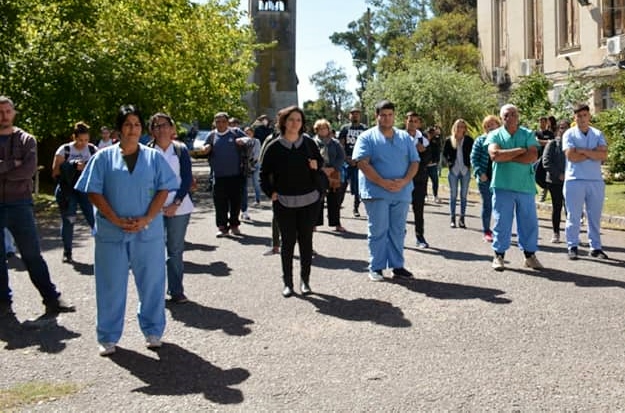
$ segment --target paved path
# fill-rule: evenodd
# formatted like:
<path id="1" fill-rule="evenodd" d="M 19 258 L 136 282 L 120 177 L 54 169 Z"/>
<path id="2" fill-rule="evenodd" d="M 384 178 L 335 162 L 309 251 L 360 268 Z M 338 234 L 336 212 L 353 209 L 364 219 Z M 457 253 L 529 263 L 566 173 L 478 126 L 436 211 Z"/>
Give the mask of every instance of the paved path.
<path id="1" fill-rule="evenodd" d="M 311 285 L 316 295 L 282 299 L 279 256 L 263 256 L 269 245 L 271 211 L 267 202 L 250 212 L 253 222 L 242 225 L 243 237 L 215 238 L 214 214 L 207 194 L 199 193 L 198 208 L 192 219 L 187 240 L 185 287 L 192 303 L 169 308 L 164 348 L 156 353 L 145 349 L 134 315 L 136 292 L 130 284 L 126 326 L 118 353 L 109 359 L 97 356 L 94 326 L 95 313 L 92 256 L 93 241 L 84 229 L 78 235 L 74 266 L 63 264 L 57 230 L 46 223 L 42 226 L 45 254 L 57 285 L 79 310 L 35 327 L 0 325 L 0 389 L 33 380 L 74 383 L 81 387 L 76 394 L 26 408 L 30 411 L 180 411 L 232 410 L 255 411 L 345 411 L 494 410 L 517 411 L 556 410 L 617 411 L 625 408 L 625 232 L 604 230 L 603 241 L 611 260 L 603 262 L 583 256 L 578 262 L 567 261 L 564 244 L 550 245 L 549 220 L 541 219 L 539 258 L 548 269 L 536 271 L 521 268 L 522 254 L 514 247 L 506 256 L 508 268 L 503 274 L 490 270 L 491 248 L 480 240 L 478 205 L 470 204 L 467 230 L 448 228 L 447 204 L 426 206 L 426 233 L 432 248 L 420 251 L 413 247 L 414 230 L 410 219 L 406 241 L 407 267 L 415 273 L 415 280 L 374 283 L 367 280 L 366 219 L 342 218 L 350 233 L 338 234 L 325 227 L 316 233 Z M 39 315 L 41 304 L 19 260 L 11 260 L 11 282 L 15 292 L 15 310 L 21 323 Z M 344 215 L 351 211 L 348 197 Z"/>

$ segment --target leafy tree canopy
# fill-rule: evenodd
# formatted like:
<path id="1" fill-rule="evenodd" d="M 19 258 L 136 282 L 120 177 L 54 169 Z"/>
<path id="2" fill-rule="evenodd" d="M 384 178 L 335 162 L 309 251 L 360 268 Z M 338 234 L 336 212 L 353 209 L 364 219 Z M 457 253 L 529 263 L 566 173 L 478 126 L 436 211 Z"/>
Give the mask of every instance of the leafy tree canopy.
<path id="1" fill-rule="evenodd" d="M 225 109 L 238 117 L 247 113 L 240 97 L 250 88 L 246 81 L 254 65 L 254 36 L 251 27 L 240 24 L 241 18 L 237 0 L 209 0 L 206 4 L 198 5 L 186 0 L 144 0 L 140 2 L 117 0 L 6 0 L 3 5 L 10 13 L 15 31 L 0 30 L 0 43 L 11 46 L 0 50 L 0 59 L 4 64 L 0 69 L 0 91 L 14 99 L 21 113 L 19 124 L 40 137 L 67 135 L 71 125 L 78 120 L 85 120 L 93 126 L 110 124 L 119 105 L 125 103 L 136 103 L 146 115 L 158 111 L 167 111 L 179 120 L 202 119 L 210 118 L 214 112 Z"/>
<path id="2" fill-rule="evenodd" d="M 327 119 L 333 122 L 338 122 L 342 117 L 342 113 L 346 107 L 352 104 L 353 99 L 351 93 L 347 91 L 347 83 L 348 79 L 344 68 L 336 66 L 335 62 L 332 61 L 327 63 L 324 70 L 314 73 L 309 79 L 316 89 L 320 99 L 327 102 L 329 107 L 332 111 L 330 115 Z"/>

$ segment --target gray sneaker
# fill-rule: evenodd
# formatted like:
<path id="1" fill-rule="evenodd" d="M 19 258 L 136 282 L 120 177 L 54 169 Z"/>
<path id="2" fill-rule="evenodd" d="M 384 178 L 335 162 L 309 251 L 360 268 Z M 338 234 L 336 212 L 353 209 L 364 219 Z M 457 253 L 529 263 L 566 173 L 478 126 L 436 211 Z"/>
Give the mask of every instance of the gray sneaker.
<path id="1" fill-rule="evenodd" d="M 491 267 L 496 271 L 504 271 L 505 267 L 504 262 L 504 258 L 498 255 L 495 255 L 495 257 L 493 259 Z"/>
<path id="2" fill-rule="evenodd" d="M 525 258 L 524 262 L 524 266 L 527 268 L 538 269 L 543 269 L 544 267 L 536 257 L 534 253 L 530 256 Z"/>
<path id="3" fill-rule="evenodd" d="M 98 349 L 99 353 L 99 355 L 104 357 L 107 356 L 114 354 L 116 351 L 116 344 L 114 343 L 99 343 Z"/>
<path id="4" fill-rule="evenodd" d="M 382 270 L 370 270 L 369 273 L 369 279 L 372 281 L 376 281 L 376 282 L 385 280 L 383 275 Z"/>

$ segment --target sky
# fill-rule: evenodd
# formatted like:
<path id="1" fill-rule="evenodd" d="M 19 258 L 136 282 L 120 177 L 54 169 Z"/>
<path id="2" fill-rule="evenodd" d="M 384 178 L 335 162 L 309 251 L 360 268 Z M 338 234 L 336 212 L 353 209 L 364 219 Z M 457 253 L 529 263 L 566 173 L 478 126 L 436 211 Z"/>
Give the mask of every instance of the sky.
<path id="1" fill-rule="evenodd" d="M 325 69 L 327 62 L 334 61 L 337 67 L 343 67 L 348 77 L 347 89 L 351 92 L 356 100 L 357 72 L 353 65 L 350 53 L 342 47 L 336 46 L 328 39 L 333 33 L 347 31 L 347 26 L 349 22 L 357 20 L 366 10 L 365 0 L 298 0 L 297 5 L 296 28 L 296 70 L 299 81 L 298 96 L 300 106 L 306 100 L 315 100 L 319 97 L 314 87 L 310 84 L 309 77 L 315 73 Z M 248 0 L 241 0 L 241 8 L 246 11 L 248 7 Z"/>

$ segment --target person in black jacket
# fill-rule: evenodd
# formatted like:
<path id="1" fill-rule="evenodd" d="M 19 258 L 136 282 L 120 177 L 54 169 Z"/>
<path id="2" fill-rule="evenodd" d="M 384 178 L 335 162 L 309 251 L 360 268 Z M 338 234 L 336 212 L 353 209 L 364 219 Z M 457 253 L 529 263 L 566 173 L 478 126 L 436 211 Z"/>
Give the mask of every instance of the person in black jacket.
<path id="1" fill-rule="evenodd" d="M 458 185 L 460 181 L 460 218 L 458 224 L 459 228 L 466 228 L 465 221 L 465 215 L 467 204 L 467 199 L 470 180 L 471 176 L 470 171 L 471 166 L 470 159 L 470 155 L 473 144 L 473 139 L 465 134 L 467 129 L 466 122 L 462 119 L 457 119 L 452 126 L 452 134 L 445 142 L 443 151 L 443 155 L 447 162 L 449 170 L 448 175 L 448 181 L 450 189 L 450 226 L 456 229 L 456 208 Z"/>
<path id="2" fill-rule="evenodd" d="M 262 159 L 260 177 L 262 190 L 272 200 L 274 215 L 277 221 L 282 241 L 281 256 L 284 287 L 282 293 L 285 298 L 293 295 L 293 258 L 295 243 L 299 243 L 301 274 L 301 294 L 307 295 L 312 293 L 309 283 L 312 255 L 313 228 L 318 217 L 321 188 L 319 171 L 323 164 L 323 159 L 314 141 L 304 133 L 305 117 L 302 109 L 296 106 L 291 106 L 280 110 L 278 117 L 278 128 L 281 135 L 268 145 Z"/>
<path id="3" fill-rule="evenodd" d="M 558 124 L 558 130 L 554 139 L 548 141 L 545 147 L 541 161 L 546 172 L 547 191 L 549 191 L 552 203 L 552 212 L 551 217 L 552 221 L 553 235 L 551 239 L 552 243 L 560 243 L 560 232 L 561 214 L 564 203 L 563 190 L 566 159 L 565 155 L 562 149 L 561 139 L 564 132 L 569 129 L 570 123 L 566 120 L 561 120 Z"/>
<path id="4" fill-rule="evenodd" d="M 428 175 L 427 166 L 431 160 L 431 152 L 428 139 L 424 137 L 419 128 L 421 127 L 422 121 L 416 112 L 411 111 L 406 114 L 405 124 L 406 131 L 410 135 L 417 150 L 420 158 L 418 171 L 413 178 L 412 205 L 415 223 L 416 246 L 419 248 L 428 248 L 429 246 L 424 235 L 424 212 L 427 190 L 427 183 Z"/>

